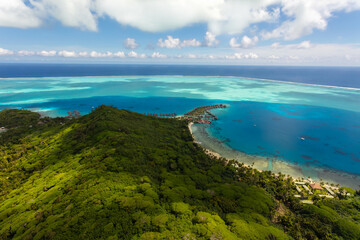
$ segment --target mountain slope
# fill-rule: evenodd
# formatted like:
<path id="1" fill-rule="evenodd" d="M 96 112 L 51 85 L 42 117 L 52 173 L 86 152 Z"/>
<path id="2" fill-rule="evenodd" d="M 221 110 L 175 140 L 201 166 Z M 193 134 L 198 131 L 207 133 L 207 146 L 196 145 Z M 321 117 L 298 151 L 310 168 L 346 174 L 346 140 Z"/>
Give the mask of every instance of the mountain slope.
<path id="1" fill-rule="evenodd" d="M 358 236 L 359 224 L 346 220 L 353 217 L 349 213 L 346 219 L 338 214 L 334 217 L 329 229 L 315 226 L 307 226 L 305 221 L 297 221 L 296 217 L 304 214 L 304 220 L 313 219 L 320 224 L 319 218 L 330 210 L 323 207 L 321 213 L 316 213 L 317 209 L 303 208 L 291 197 L 292 187 L 291 181 L 274 177 L 270 172 L 261 173 L 246 167 L 235 168 L 221 160 L 210 158 L 195 144 L 187 128 L 187 122 L 171 119 L 160 119 L 105 106 L 101 106 L 93 112 L 78 119 L 53 119 L 32 115 L 30 120 L 19 120 L 18 115 L 31 114 L 27 112 L 10 110 L 0 112 L 0 125 L 8 124 L 8 131 L 0 136 L 3 141 L 0 152 L 0 239 L 280 239 L 301 238 L 309 236 L 322 237 L 325 231 L 333 236 L 341 235 Z M 288 217 L 278 213 L 279 201 L 288 205 L 292 210 L 285 207 Z M 18 124 L 9 125 L 15 117 Z M 312 207 L 321 209 L 321 205 Z M 291 235 L 285 234 L 284 229 Z"/>

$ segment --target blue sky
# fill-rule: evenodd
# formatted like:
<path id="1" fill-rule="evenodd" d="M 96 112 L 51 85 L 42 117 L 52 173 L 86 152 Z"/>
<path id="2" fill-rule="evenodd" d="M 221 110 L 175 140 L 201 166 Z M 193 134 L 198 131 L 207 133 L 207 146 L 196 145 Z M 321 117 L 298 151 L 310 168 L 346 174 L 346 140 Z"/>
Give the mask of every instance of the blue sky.
<path id="1" fill-rule="evenodd" d="M 0 0 L 0 62 L 65 62 L 136 63 L 225 64 L 268 65 L 335 65 L 360 66 L 360 23 L 360 1 L 356 0 L 234 0 L 149 0 L 145 1 L 139 0 L 58 0 Z"/>

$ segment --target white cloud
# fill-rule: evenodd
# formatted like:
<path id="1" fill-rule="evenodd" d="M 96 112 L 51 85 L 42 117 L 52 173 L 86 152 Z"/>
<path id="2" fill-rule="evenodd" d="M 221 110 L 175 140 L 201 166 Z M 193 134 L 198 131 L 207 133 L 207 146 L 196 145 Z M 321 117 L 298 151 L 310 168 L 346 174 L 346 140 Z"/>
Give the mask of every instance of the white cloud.
<path id="1" fill-rule="evenodd" d="M 97 13 L 101 16 L 108 16 L 113 19 L 124 25 L 128 25 L 149 32 L 163 32 L 163 31 L 176 29 L 191 25 L 195 23 L 206 23 L 210 19 L 218 18 L 220 14 L 219 9 L 224 2 L 221 0 L 169 0 L 95 0 L 95 6 Z"/>
<path id="2" fill-rule="evenodd" d="M 25 28 L 39 27 L 42 23 L 41 19 L 37 16 L 36 12 L 25 4 L 23 0 L 0 0 L 0 26 L 6 27 Z"/>
<path id="3" fill-rule="evenodd" d="M 85 51 L 81 52 L 80 53 L 79 51 L 78 56 L 83 57 L 88 57 L 89 55 L 89 53 Z"/>
<path id="4" fill-rule="evenodd" d="M 33 51 L 21 50 L 17 52 L 17 55 L 22 56 L 31 56 L 35 55 L 35 52 Z"/>
<path id="5" fill-rule="evenodd" d="M 1 7 L 4 13 L 9 12 L 7 6 L 11 4 L 6 2 L 16 2 L 19 7 L 14 4 L 10 10 L 13 19 L 11 22 L 3 21 L 4 26 L 21 27 L 25 28 L 42 24 L 40 18 L 52 18 L 56 19 L 66 26 L 77 27 L 88 30 L 97 31 L 97 17 L 109 17 L 124 25 L 128 25 L 149 32 L 160 32 L 177 29 L 199 23 L 204 23 L 208 25 L 209 31 L 217 35 L 225 33 L 241 33 L 249 24 L 276 19 L 279 14 L 279 9 L 267 9 L 268 6 L 280 2 L 280 0 L 263 0 L 253 1 L 243 0 L 239 1 L 207 0 L 149 0 L 145 1 L 141 0 L 46 0 L 34 0 L 30 1 L 31 7 L 27 7 L 24 3 L 25 0 L 0 0 L 4 2 Z M 23 20 L 21 24 L 16 21 L 21 20 L 24 14 L 28 15 L 27 19 L 31 19 L 32 21 Z"/>
<path id="6" fill-rule="evenodd" d="M 282 1 L 280 0 L 264 0 L 250 1 L 242 0 L 238 1 L 234 0 L 232 1 L 224 1 L 218 8 L 219 12 L 219 16 L 216 17 L 208 22 L 208 29 L 217 35 L 224 34 L 237 34 L 242 33 L 244 29 L 253 24 L 261 22 L 272 22 L 278 19 L 280 12 L 279 8 L 274 8 L 270 7 L 271 5 L 278 4 Z"/>
<path id="7" fill-rule="evenodd" d="M 115 52 L 115 53 L 107 51 L 108 52 L 103 52 L 91 51 L 90 53 L 86 51 L 81 51 L 83 52 L 73 53 L 74 57 L 83 57 L 100 58 L 107 58 L 116 57 L 123 58 L 125 57 L 125 53 L 123 52 Z"/>
<path id="8" fill-rule="evenodd" d="M 0 0 L 0 26 L 24 28 L 38 27 L 50 19 L 56 19 L 66 26 L 77 27 L 86 30 L 97 31 L 97 18 L 102 17 L 110 17 L 123 25 L 127 25 L 147 32 L 160 32 L 177 29 L 199 23 L 208 24 L 208 32 L 213 34 L 207 37 L 206 46 L 215 46 L 217 41 L 212 41 L 210 37 L 225 34 L 241 34 L 245 28 L 261 22 L 267 22 L 272 23 L 279 20 L 279 26 L 272 30 L 263 32 L 262 36 L 266 39 L 275 38 L 282 38 L 286 40 L 292 40 L 311 33 L 315 29 L 324 30 L 327 26 L 328 20 L 336 13 L 342 11 L 348 12 L 360 9 L 360 0 L 259 0 L 253 1 L 245 0 L 166 0 L 59 0 Z"/>
<path id="9" fill-rule="evenodd" d="M 198 47 L 202 45 L 201 42 L 195 39 L 190 39 L 192 40 L 184 40 L 181 44 L 182 47 Z"/>
<path id="10" fill-rule="evenodd" d="M 59 52 L 58 51 L 58 56 L 67 57 L 77 57 L 77 56 L 76 52 L 72 51 L 69 51 L 63 50 Z"/>
<path id="11" fill-rule="evenodd" d="M 276 42 L 271 45 L 272 48 L 276 48 L 280 47 L 280 43 L 278 42 Z"/>
<path id="12" fill-rule="evenodd" d="M 266 58 L 270 59 L 275 60 L 277 59 L 280 59 L 280 57 L 275 55 L 271 55 Z"/>
<path id="13" fill-rule="evenodd" d="M 255 47 L 250 50 L 244 49 L 243 54 L 244 60 L 246 54 L 254 59 L 254 55 L 250 56 L 250 52 L 256 53 L 259 57 L 255 61 L 259 64 L 274 63 L 274 60 L 277 64 L 288 65 L 290 64 L 295 65 L 308 65 L 312 66 L 319 65 L 360 65 L 360 45 L 356 44 L 309 44 L 301 44 L 284 44 L 282 45 L 278 44 L 267 46 L 263 46 Z M 345 55 L 352 56 L 351 60 L 347 59 Z M 303 46 L 300 49 L 299 46 Z"/>
<path id="14" fill-rule="evenodd" d="M 256 59 L 260 57 L 256 54 L 251 52 L 249 53 L 244 55 L 244 58 L 247 59 Z"/>
<path id="15" fill-rule="evenodd" d="M 121 51 L 114 53 L 113 55 L 114 57 L 125 58 L 126 57 L 124 52 L 119 52 Z"/>
<path id="16" fill-rule="evenodd" d="M 248 48 L 254 46 L 255 46 L 258 41 L 258 37 L 256 36 L 252 38 L 247 37 L 249 36 L 244 36 L 242 39 L 241 44 L 243 48 Z"/>
<path id="17" fill-rule="evenodd" d="M 282 45 L 278 42 L 273 43 L 270 47 L 274 49 L 282 49 L 286 48 L 287 49 L 291 48 L 298 49 L 308 49 L 312 47 L 313 47 L 313 46 L 310 41 L 304 41 L 298 44 L 292 44 Z"/>
<path id="18" fill-rule="evenodd" d="M 95 58 L 100 58 L 98 57 L 102 58 L 107 57 L 112 57 L 113 55 L 113 53 L 108 51 L 109 52 L 104 53 L 93 51 L 91 51 L 89 55 L 90 57 Z"/>
<path id="19" fill-rule="evenodd" d="M 225 58 L 226 59 L 234 60 L 235 59 L 242 59 L 243 57 L 241 53 L 233 53 L 235 54 L 228 56 L 230 55 L 226 55 Z"/>
<path id="20" fill-rule="evenodd" d="M 311 47 L 311 45 L 310 41 L 304 41 L 300 43 L 297 47 L 300 49 L 307 49 Z"/>
<path id="21" fill-rule="evenodd" d="M 213 47 L 217 45 L 218 45 L 219 41 L 216 39 L 216 35 L 210 32 L 206 32 L 204 45 L 206 46 Z"/>
<path id="22" fill-rule="evenodd" d="M 256 36 L 252 38 L 247 37 L 246 35 L 242 37 L 241 43 L 237 43 L 237 41 L 235 37 L 231 38 L 229 43 L 230 47 L 235 48 L 247 48 L 255 46 L 258 41 L 258 37 Z"/>
<path id="23" fill-rule="evenodd" d="M 127 38 L 124 42 L 124 44 L 125 48 L 130 49 L 135 49 L 140 45 L 136 43 L 135 39 L 131 38 Z"/>
<path id="24" fill-rule="evenodd" d="M 241 49 L 241 52 L 229 54 L 230 49 L 221 49 L 226 52 L 219 54 L 209 53 L 202 55 L 197 55 L 192 53 L 188 54 L 184 53 L 180 55 L 167 56 L 158 52 L 153 52 L 149 57 L 154 58 L 163 58 L 167 57 L 170 61 L 175 61 L 178 59 L 198 59 L 199 62 L 214 59 L 221 62 L 225 59 L 234 61 L 234 63 L 268 64 L 293 65 L 309 65 L 313 66 L 320 65 L 343 65 L 360 66 L 360 44 L 313 44 L 306 41 L 296 44 L 274 44 L 266 46 L 257 46 L 247 49 Z M 58 56 L 78 58 L 90 57 L 95 58 L 113 58 L 114 62 L 116 58 L 124 58 L 126 57 L 139 59 L 148 57 L 144 54 L 139 54 L 133 51 L 126 54 L 123 52 L 107 52 L 85 51 L 81 52 L 69 51 L 61 51 L 57 53 L 56 51 L 46 51 L 34 52 L 30 50 L 13 51 L 11 50 L 0 48 L 0 55 L 18 58 L 26 56 L 36 56 L 49 57 Z"/>
<path id="25" fill-rule="evenodd" d="M 289 59 L 294 60 L 298 60 L 299 58 L 299 56 L 288 56 Z"/>
<path id="26" fill-rule="evenodd" d="M 0 48 L 0 55 L 12 55 L 15 53 L 13 51 L 6 49 Z"/>
<path id="27" fill-rule="evenodd" d="M 47 57 L 51 57 L 56 56 L 57 52 L 53 50 L 51 51 L 41 51 L 36 53 L 37 55 Z"/>
<path id="28" fill-rule="evenodd" d="M 65 26 L 73 27 L 77 27 L 84 30 L 97 31 L 97 14 L 92 12 L 97 10 L 93 8 L 94 1 L 92 0 L 54 0 L 33 0 L 29 2 L 34 6 L 34 11 L 37 15 L 48 18 L 53 18 L 61 22 Z M 4 1 L 10 1 L 8 0 L 1 0 Z"/>
<path id="29" fill-rule="evenodd" d="M 162 38 L 159 39 L 157 45 L 162 48 L 174 48 L 193 47 L 198 47 L 202 46 L 202 43 L 196 39 L 195 38 L 193 39 L 185 40 L 181 41 L 179 38 L 175 38 L 171 36 L 167 36 L 167 39 L 163 40 Z"/>
<path id="30" fill-rule="evenodd" d="M 324 30 L 327 26 L 328 19 L 333 16 L 333 12 L 344 11 L 352 11 L 360 9 L 360 0 L 318 0 L 314 1 L 302 0 L 282 0 L 282 5 L 281 12 L 288 17 L 280 26 L 272 31 L 262 33 L 264 39 L 277 38 L 282 38 L 286 40 L 293 40 L 302 36 L 307 35 L 312 33 L 314 29 Z"/>
<path id="31" fill-rule="evenodd" d="M 180 44 L 181 42 L 179 38 L 174 38 L 171 36 L 167 36 L 167 39 L 163 40 L 162 38 L 159 39 L 157 45 L 162 48 L 181 48 Z"/>
<path id="32" fill-rule="evenodd" d="M 252 52 L 248 52 L 250 53 L 244 53 L 246 54 L 240 53 L 235 53 L 232 55 L 227 55 L 226 54 L 225 59 L 235 60 L 244 59 L 258 59 L 259 57 L 258 55 Z"/>
<path id="33" fill-rule="evenodd" d="M 155 52 L 150 56 L 153 58 L 167 58 L 167 55 L 161 54 L 159 52 Z"/>
<path id="34" fill-rule="evenodd" d="M 192 59 L 194 59 L 198 58 L 198 56 L 194 54 L 189 54 L 185 57 Z"/>
<path id="35" fill-rule="evenodd" d="M 144 54 L 139 54 L 133 51 L 132 51 L 128 53 L 128 57 L 135 58 L 146 58 L 146 55 Z"/>
<path id="36" fill-rule="evenodd" d="M 230 39 L 229 44 L 231 48 L 237 48 L 241 47 L 241 44 L 239 43 L 237 43 L 237 39 L 234 37 Z"/>

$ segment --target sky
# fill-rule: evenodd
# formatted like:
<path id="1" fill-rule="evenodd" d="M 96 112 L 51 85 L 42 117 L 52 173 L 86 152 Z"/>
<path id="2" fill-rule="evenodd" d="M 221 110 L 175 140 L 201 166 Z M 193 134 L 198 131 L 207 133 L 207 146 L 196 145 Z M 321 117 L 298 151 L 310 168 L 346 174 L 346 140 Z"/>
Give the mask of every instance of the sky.
<path id="1" fill-rule="evenodd" d="M 360 66 L 360 0 L 60 0 L 0 0 L 0 62 L 83 63 L 128 63 L 193 64 L 287 65 L 310 66 Z"/>

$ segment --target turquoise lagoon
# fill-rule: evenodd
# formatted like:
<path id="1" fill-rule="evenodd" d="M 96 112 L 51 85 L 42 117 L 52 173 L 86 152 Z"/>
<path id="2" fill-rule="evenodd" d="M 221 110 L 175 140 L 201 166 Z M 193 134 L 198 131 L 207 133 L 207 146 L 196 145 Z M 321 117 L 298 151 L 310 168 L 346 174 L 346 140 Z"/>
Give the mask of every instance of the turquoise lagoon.
<path id="1" fill-rule="evenodd" d="M 120 108 L 142 113 L 175 113 L 182 114 L 197 106 L 221 103 L 228 104 L 230 108 L 212 111 L 221 118 L 210 125 L 193 125 L 194 138 L 207 148 L 218 152 L 225 157 L 234 158 L 263 170 L 279 171 L 301 177 L 310 177 L 353 187 L 357 187 L 360 183 L 360 89 L 345 88 L 236 77 L 132 76 L 115 77 L 13 78 L 0 79 L 0 109 L 11 108 L 23 108 L 38 111 L 50 116 L 65 116 L 69 110 L 78 110 L 83 114 L 90 112 L 93 108 L 101 104 L 113 105 Z"/>

